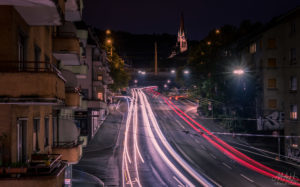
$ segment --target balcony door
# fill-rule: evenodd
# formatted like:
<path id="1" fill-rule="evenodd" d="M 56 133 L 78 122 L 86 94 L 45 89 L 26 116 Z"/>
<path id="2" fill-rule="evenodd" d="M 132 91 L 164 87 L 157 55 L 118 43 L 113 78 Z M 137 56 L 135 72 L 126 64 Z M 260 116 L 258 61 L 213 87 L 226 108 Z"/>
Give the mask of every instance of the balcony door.
<path id="1" fill-rule="evenodd" d="M 17 156 L 18 162 L 26 162 L 27 158 L 27 119 L 18 119 L 17 124 Z"/>

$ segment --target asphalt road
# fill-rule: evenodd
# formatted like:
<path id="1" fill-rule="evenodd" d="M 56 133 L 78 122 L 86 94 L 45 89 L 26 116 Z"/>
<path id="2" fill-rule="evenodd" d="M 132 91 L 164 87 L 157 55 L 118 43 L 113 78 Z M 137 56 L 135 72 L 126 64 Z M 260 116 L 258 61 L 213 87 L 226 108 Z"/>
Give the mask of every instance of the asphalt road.
<path id="1" fill-rule="evenodd" d="M 262 166 L 257 166 L 258 164 L 242 155 L 242 153 L 236 152 L 228 145 L 224 144 L 203 130 L 195 127 L 199 117 L 193 112 L 195 108 L 192 103 L 182 102 L 176 102 L 174 106 L 162 96 L 154 92 L 140 89 L 133 89 L 131 97 L 122 97 L 122 111 L 116 110 L 114 114 L 120 113 L 117 120 L 117 115 L 110 117 L 111 124 L 105 123 L 96 137 L 84 152 L 84 156 L 80 163 L 75 168 L 99 178 L 104 182 L 105 186 L 200 186 L 227 186 L 231 187 L 238 186 L 287 186 L 285 182 L 279 180 L 278 176 L 283 179 L 283 175 L 277 175 L 275 171 L 271 171 Z M 210 129 L 210 124 L 205 122 L 201 121 L 206 128 L 213 131 L 217 131 L 213 125 Z M 232 138 L 226 137 L 222 140 L 226 142 L 239 142 L 239 140 Z M 184 111 L 192 117 L 184 116 Z M 295 182 L 295 179 L 289 181 Z"/>

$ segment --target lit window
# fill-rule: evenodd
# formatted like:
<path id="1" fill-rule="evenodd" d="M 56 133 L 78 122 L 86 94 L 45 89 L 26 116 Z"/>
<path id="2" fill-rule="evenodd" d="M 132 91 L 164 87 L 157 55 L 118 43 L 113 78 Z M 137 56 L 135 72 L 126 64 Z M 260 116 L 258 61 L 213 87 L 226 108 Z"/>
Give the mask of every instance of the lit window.
<path id="1" fill-rule="evenodd" d="M 267 48 L 270 49 L 275 49 L 276 47 L 276 39 L 269 39 L 268 42 Z"/>
<path id="2" fill-rule="evenodd" d="M 276 79 L 272 78 L 273 79 L 268 79 L 268 88 L 276 88 Z"/>
<path id="3" fill-rule="evenodd" d="M 296 64 L 296 48 L 291 48 L 290 53 L 290 63 L 292 64 Z"/>
<path id="4" fill-rule="evenodd" d="M 290 78 L 290 90 L 295 91 L 297 90 L 297 77 L 293 76 Z"/>
<path id="5" fill-rule="evenodd" d="M 293 105 L 291 105 L 290 108 L 290 119 L 297 120 L 297 105 L 295 104 Z"/>
<path id="6" fill-rule="evenodd" d="M 268 107 L 271 109 L 276 109 L 277 107 L 277 100 L 275 99 L 269 99 L 268 102 Z"/>
<path id="7" fill-rule="evenodd" d="M 97 80 L 102 81 L 103 78 L 102 75 L 98 75 L 97 78 Z"/>
<path id="8" fill-rule="evenodd" d="M 268 61 L 267 67 L 270 68 L 275 68 L 276 66 L 276 58 L 269 58 Z"/>
<path id="9" fill-rule="evenodd" d="M 252 54 L 256 53 L 256 43 L 255 42 L 251 44 L 249 50 L 250 54 Z"/>
<path id="10" fill-rule="evenodd" d="M 102 92 L 98 92 L 97 97 L 99 100 L 103 100 L 103 93 Z"/>

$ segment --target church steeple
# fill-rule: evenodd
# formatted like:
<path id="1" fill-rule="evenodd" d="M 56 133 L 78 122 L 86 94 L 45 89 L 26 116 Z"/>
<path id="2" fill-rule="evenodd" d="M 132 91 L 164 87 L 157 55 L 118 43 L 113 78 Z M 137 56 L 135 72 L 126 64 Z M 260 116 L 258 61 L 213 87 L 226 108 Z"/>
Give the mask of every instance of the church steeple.
<path id="1" fill-rule="evenodd" d="M 180 27 L 178 33 L 177 41 L 180 49 L 180 53 L 184 52 L 186 51 L 188 46 L 187 47 L 187 42 L 185 34 L 184 25 L 184 19 L 183 12 L 181 12 L 180 21 Z"/>

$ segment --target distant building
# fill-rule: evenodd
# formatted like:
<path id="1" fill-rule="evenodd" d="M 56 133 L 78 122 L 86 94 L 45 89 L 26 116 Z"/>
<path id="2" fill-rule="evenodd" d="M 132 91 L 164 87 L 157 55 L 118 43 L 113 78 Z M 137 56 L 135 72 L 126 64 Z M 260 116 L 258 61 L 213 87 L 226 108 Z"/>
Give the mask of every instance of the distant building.
<path id="1" fill-rule="evenodd" d="M 187 51 L 188 47 L 186 36 L 184 28 L 184 20 L 183 13 L 181 13 L 180 24 L 180 26 L 177 37 L 177 41 L 176 45 L 171 54 L 169 57 L 170 58 L 172 58 L 177 55 L 181 53 L 185 53 L 183 52 Z"/>
<path id="2" fill-rule="evenodd" d="M 258 130 L 265 130 L 278 131 L 282 133 L 286 136 L 300 136 L 300 124 L 298 112 L 300 104 L 300 93 L 298 87 L 300 76 L 300 9 L 299 7 L 271 21 L 263 30 L 256 34 L 248 40 L 248 45 L 242 49 L 241 60 L 245 62 L 248 66 L 252 67 L 255 73 L 257 82 L 260 88 L 257 92 L 256 104 L 257 120 Z M 290 137 L 285 138 L 285 154 L 293 160 L 300 159 L 300 151 L 299 147 L 300 143 L 300 138 Z"/>

